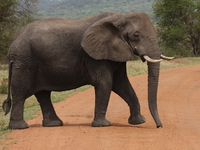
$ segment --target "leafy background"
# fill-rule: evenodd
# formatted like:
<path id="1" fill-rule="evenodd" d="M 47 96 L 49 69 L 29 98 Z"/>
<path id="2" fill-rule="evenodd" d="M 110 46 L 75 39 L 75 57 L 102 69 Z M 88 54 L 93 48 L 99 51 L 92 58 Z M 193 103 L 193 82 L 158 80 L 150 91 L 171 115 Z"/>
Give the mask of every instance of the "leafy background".
<path id="1" fill-rule="evenodd" d="M 153 12 L 152 8 L 152 4 L 154 0 L 40 0 L 39 4 L 38 5 L 39 15 L 41 18 L 56 17 L 61 17 L 69 19 L 78 19 L 83 18 L 101 13 L 105 11 L 112 11 L 124 13 L 135 11 L 141 11 L 146 12 L 153 20 L 152 12 Z"/>

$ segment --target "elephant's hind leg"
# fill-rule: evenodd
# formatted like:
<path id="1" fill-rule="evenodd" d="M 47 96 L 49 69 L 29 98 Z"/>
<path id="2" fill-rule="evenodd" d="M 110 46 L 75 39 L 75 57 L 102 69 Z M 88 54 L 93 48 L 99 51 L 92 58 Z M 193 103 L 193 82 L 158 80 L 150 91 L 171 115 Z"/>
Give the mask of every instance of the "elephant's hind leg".
<path id="1" fill-rule="evenodd" d="M 61 126 L 63 125 L 63 122 L 57 117 L 59 116 L 57 116 L 52 104 L 50 97 L 51 92 L 49 91 L 40 91 L 36 93 L 35 94 L 35 95 L 37 99 L 40 104 L 42 111 L 43 116 L 43 120 L 42 125 L 46 127 Z"/>
<path id="2" fill-rule="evenodd" d="M 26 98 L 27 98 L 32 95 L 28 91 L 29 88 L 30 90 L 30 87 L 27 81 L 27 76 L 29 75 L 29 71 L 28 70 L 24 71 L 19 68 L 17 68 L 13 67 L 11 71 L 12 71 L 11 81 L 11 85 L 12 103 L 12 108 L 10 117 L 9 128 L 12 129 L 24 129 L 29 127 L 27 123 L 24 120 L 24 105 Z M 14 63 L 13 66 L 15 65 Z"/>
<path id="3" fill-rule="evenodd" d="M 27 123 L 24 121 L 23 114 L 24 106 L 25 98 L 24 98 L 20 96 L 14 96 L 14 95 L 13 93 L 13 98 L 12 109 L 10 117 L 9 128 L 12 129 L 24 129 L 29 127 Z"/>

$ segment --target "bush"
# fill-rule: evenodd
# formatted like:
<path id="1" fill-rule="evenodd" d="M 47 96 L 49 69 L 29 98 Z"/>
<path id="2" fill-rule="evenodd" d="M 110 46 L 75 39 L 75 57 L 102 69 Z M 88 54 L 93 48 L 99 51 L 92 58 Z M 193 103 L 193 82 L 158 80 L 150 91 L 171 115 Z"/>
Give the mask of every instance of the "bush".
<path id="1" fill-rule="evenodd" d="M 18 0 L 1 0 L 0 3 L 0 58 L 6 56 L 8 50 L 14 36 L 18 29 L 30 22 L 34 21 L 35 20 L 36 12 L 35 8 L 33 4 L 37 2 L 37 0 L 28 0 L 24 1 Z"/>
<path id="2" fill-rule="evenodd" d="M 158 33 L 160 40 L 160 41 L 166 48 L 171 49 L 177 53 L 182 56 L 190 56 L 192 51 L 194 57 L 195 56 L 200 56 L 200 1 L 198 0 L 155 0 L 153 4 L 153 8 L 155 17 L 158 18 L 157 26 L 159 27 Z"/>
<path id="3" fill-rule="evenodd" d="M 3 78 L 1 82 L 0 89 L 0 94 L 7 94 L 8 92 L 8 79 L 7 78 Z"/>

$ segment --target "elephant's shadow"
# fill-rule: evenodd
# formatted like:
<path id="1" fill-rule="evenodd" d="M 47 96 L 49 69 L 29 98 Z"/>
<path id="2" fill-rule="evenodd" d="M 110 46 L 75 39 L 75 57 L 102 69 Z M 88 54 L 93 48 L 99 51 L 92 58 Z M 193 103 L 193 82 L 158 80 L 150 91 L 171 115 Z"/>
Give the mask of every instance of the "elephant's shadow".
<path id="1" fill-rule="evenodd" d="M 115 127 L 124 128 L 130 128 L 128 127 L 134 128 L 138 128 L 142 129 L 142 128 L 146 129 L 150 129 L 153 127 L 141 125 L 134 125 L 124 124 L 116 123 L 112 123 L 112 126 L 107 126 L 109 127 L 113 127 L 117 128 Z M 91 127 L 91 123 L 80 123 L 78 124 L 74 123 L 74 124 L 66 122 L 67 123 L 63 123 L 63 126 L 58 126 L 61 127 Z M 42 124 L 32 124 L 30 125 L 29 126 L 29 127 L 34 128 L 39 128 L 43 127 Z M 47 127 L 47 128 L 51 128 L 51 127 Z M 53 127 L 53 128 L 57 128 L 55 127 Z"/>

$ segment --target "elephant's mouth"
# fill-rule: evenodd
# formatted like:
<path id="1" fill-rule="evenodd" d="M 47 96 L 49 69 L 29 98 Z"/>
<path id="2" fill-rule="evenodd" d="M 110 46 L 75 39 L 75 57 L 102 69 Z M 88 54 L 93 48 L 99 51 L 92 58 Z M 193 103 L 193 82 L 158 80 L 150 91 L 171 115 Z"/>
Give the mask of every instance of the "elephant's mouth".
<path id="1" fill-rule="evenodd" d="M 174 57 L 170 57 L 164 56 L 162 53 L 160 56 L 161 59 L 153 59 L 146 55 L 144 55 L 140 56 L 142 61 L 144 62 L 147 61 L 153 63 L 157 63 L 161 61 L 162 61 L 162 59 L 166 60 L 170 60 L 174 59 Z M 132 48 L 132 47 L 130 44 L 131 49 L 132 49 L 134 54 L 139 56 L 137 52 L 137 47 Z"/>
<path id="2" fill-rule="evenodd" d="M 162 59 L 167 60 L 171 60 L 175 58 L 173 57 L 169 57 L 162 54 L 160 56 L 161 59 L 153 59 L 146 55 L 144 55 L 140 56 L 142 61 L 144 62 L 147 61 L 153 63 L 158 63 L 162 61 Z M 137 47 L 134 47 L 134 51 L 133 49 L 134 54 L 138 55 L 137 51 Z M 130 47 L 132 47 L 131 45 Z"/>
<path id="3" fill-rule="evenodd" d="M 126 41 L 123 37 L 122 35 L 121 37 L 125 43 L 129 46 L 130 49 L 133 53 L 134 54 L 141 57 L 141 60 L 144 62 L 147 61 L 153 63 L 157 63 L 161 61 L 162 61 L 162 59 L 166 60 L 170 60 L 174 59 L 174 57 L 170 57 L 164 56 L 162 53 L 160 56 L 161 59 L 153 59 L 146 55 L 141 55 L 141 56 L 138 54 L 138 50 L 136 45 L 133 49 L 133 47 L 132 44 L 130 42 L 128 37 L 128 33 L 127 33 L 126 37 Z"/>
<path id="4" fill-rule="evenodd" d="M 175 58 L 173 57 L 168 57 L 161 54 L 160 58 L 162 58 L 160 59 L 156 60 L 158 59 L 153 59 L 146 55 L 142 56 L 143 58 L 144 59 L 149 62 L 153 63 L 157 63 L 161 61 L 162 61 L 162 59 L 167 60 L 171 60 Z"/>

